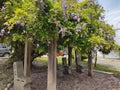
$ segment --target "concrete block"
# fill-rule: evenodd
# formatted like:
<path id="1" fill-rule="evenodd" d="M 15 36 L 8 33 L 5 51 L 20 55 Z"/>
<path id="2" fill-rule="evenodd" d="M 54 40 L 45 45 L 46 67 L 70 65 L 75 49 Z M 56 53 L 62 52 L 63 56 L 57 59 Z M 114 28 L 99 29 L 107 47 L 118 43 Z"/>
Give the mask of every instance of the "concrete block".
<path id="1" fill-rule="evenodd" d="M 32 82 L 30 77 L 25 77 L 23 73 L 23 63 L 21 62 L 15 62 L 13 66 L 14 68 L 14 90 L 31 90 L 31 84 Z"/>

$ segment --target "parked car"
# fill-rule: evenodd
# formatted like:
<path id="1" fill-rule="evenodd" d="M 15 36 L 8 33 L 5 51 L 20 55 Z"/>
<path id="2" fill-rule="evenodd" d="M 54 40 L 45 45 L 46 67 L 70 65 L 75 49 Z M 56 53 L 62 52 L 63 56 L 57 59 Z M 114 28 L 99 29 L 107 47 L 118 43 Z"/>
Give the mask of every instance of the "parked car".
<path id="1" fill-rule="evenodd" d="M 9 48 L 6 44 L 0 43 L 0 56 L 3 57 L 9 57 L 10 55 L 10 46 Z"/>

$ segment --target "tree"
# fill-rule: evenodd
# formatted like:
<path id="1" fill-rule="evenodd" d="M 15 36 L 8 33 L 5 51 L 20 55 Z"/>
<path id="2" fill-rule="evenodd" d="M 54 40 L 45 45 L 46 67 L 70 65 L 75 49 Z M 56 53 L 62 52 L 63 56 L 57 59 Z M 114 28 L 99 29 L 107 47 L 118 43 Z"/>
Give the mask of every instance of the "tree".
<path id="1" fill-rule="evenodd" d="M 77 36 L 76 31 L 76 27 L 79 22 L 80 24 L 80 12 L 79 14 L 80 7 L 80 3 L 75 1 L 76 0 L 71 0 L 67 1 L 63 1 L 62 3 L 62 7 L 64 12 L 63 11 L 64 15 L 64 21 L 61 23 L 63 23 L 61 28 L 59 32 L 60 34 L 59 33 L 60 38 L 58 39 L 63 39 L 59 41 L 65 42 L 61 44 L 64 45 L 64 47 L 68 47 L 68 67 L 71 67 L 72 63 L 72 49 L 74 46 L 74 42 L 76 39 L 76 34 Z"/>
<path id="2" fill-rule="evenodd" d="M 105 43 L 108 42 L 104 36 L 103 38 L 103 36 L 106 31 L 105 27 L 107 27 L 105 26 L 109 24 L 103 23 L 102 24 L 103 20 L 103 16 L 102 14 L 104 13 L 104 9 L 98 4 L 96 0 L 94 1 L 88 1 L 90 0 L 81 2 L 81 16 L 80 20 L 81 18 L 81 22 L 80 25 L 79 23 L 77 27 L 78 35 L 77 39 L 79 43 L 75 43 L 77 47 L 81 48 L 81 50 L 84 49 L 88 54 L 88 75 L 91 76 L 92 76 L 92 57 L 93 57 L 92 55 L 94 48 L 99 48 L 104 45 L 107 46 Z M 110 31 L 112 32 L 108 32 L 110 37 L 113 37 L 114 33 L 114 31 L 110 25 L 109 27 L 109 31 Z M 102 27 L 102 32 L 101 30 Z M 104 26 L 101 26 L 102 25 Z"/>
<path id="3" fill-rule="evenodd" d="M 109 40 L 108 42 L 107 38 L 111 38 L 114 34 L 114 32 L 111 27 L 107 24 L 103 23 L 103 20 L 101 20 L 103 12 L 104 12 L 103 8 L 98 4 L 94 1 L 85 0 L 81 2 L 77 2 L 73 0 L 67 0 L 63 1 L 57 0 L 53 2 L 49 0 L 25 0 L 20 0 L 22 1 L 14 0 L 10 0 L 5 3 L 5 7 L 6 7 L 5 11 L 1 13 L 4 15 L 6 30 L 11 30 L 11 34 L 8 36 L 11 36 L 11 40 L 13 40 L 16 42 L 14 43 L 19 42 L 19 45 L 17 43 L 16 47 L 20 45 L 21 46 L 26 45 L 25 52 L 28 53 L 28 58 L 25 54 L 25 58 L 31 59 L 30 58 L 30 53 L 29 49 L 32 49 L 33 44 L 36 44 L 35 45 L 39 42 L 45 42 L 41 44 L 49 45 L 48 46 L 48 59 L 49 57 L 48 64 L 48 90 L 56 90 L 56 52 L 57 44 L 60 44 L 64 46 L 65 47 L 67 46 L 69 50 L 69 66 L 71 66 L 71 64 L 72 56 L 71 58 L 72 47 L 79 50 L 81 53 L 83 49 L 88 55 L 88 75 L 92 77 L 92 54 L 93 50 L 97 47 L 97 48 L 104 47 L 108 46 L 108 43 L 112 41 Z M 61 42 L 57 43 L 57 41 L 62 41 L 62 44 L 61 43 Z M 105 35 L 107 32 L 107 37 Z M 42 45 L 39 47 L 43 47 Z M 109 31 L 106 30 L 109 29 Z"/>

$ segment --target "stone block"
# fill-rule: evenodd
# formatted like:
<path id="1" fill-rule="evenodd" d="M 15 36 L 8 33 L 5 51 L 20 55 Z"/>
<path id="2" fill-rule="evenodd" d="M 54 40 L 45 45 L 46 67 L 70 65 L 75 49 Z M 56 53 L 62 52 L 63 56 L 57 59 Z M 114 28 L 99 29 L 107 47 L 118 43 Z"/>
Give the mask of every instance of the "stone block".
<path id="1" fill-rule="evenodd" d="M 15 79 L 14 80 L 14 89 L 17 90 L 31 90 L 31 82 L 32 84 L 31 78 L 27 77 L 20 77 Z"/>
<path id="2" fill-rule="evenodd" d="M 13 64 L 14 74 L 14 90 L 31 90 L 31 84 L 32 82 L 30 77 L 25 77 L 23 71 L 23 63 L 19 61 L 20 62 L 16 62 Z"/>
<path id="3" fill-rule="evenodd" d="M 17 63 L 16 61 L 13 65 L 14 73 L 14 78 L 17 78 L 23 76 L 23 62 L 19 61 Z"/>

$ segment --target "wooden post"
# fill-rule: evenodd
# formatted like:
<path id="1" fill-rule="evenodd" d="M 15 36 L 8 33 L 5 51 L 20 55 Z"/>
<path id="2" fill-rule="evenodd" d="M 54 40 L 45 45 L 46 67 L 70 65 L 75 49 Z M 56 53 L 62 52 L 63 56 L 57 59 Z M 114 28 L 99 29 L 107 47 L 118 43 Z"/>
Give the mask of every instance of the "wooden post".
<path id="1" fill-rule="evenodd" d="M 30 77 L 30 70 L 31 60 L 30 62 L 31 58 L 31 43 L 27 41 L 25 43 L 25 48 L 24 61 L 24 76 L 29 77 Z"/>
<path id="2" fill-rule="evenodd" d="M 56 90 L 56 49 L 57 43 L 55 39 L 51 41 L 50 42 L 48 50 L 48 75 L 47 86 L 47 90 Z"/>

